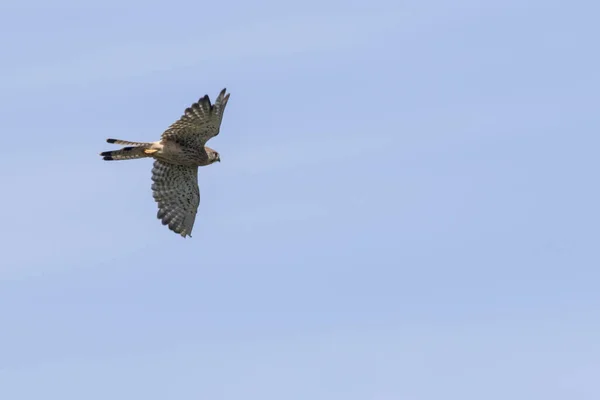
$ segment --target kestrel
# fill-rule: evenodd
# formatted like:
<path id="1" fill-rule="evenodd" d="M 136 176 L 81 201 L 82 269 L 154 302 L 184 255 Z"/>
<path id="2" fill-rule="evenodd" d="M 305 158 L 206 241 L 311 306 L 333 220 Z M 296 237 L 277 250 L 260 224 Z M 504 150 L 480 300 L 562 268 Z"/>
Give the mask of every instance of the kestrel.
<path id="1" fill-rule="evenodd" d="M 151 142 L 134 142 L 109 138 L 106 142 L 128 146 L 118 150 L 99 153 L 105 161 L 126 160 L 142 158 L 154 158 L 152 173 L 152 188 L 154 200 L 158 203 L 157 218 L 172 231 L 184 237 L 191 235 L 200 201 L 200 194 L 197 177 L 198 167 L 209 165 L 221 160 L 219 153 L 205 145 L 209 139 L 219 134 L 222 118 L 230 95 L 223 88 L 213 105 L 207 94 L 185 110 L 184 114 L 163 133 L 159 141 Z"/>

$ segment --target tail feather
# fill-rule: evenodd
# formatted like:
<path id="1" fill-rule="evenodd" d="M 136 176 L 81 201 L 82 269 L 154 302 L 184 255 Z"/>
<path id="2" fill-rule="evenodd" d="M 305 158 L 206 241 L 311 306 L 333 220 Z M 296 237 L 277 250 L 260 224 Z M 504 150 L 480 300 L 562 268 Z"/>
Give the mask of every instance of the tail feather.
<path id="1" fill-rule="evenodd" d="M 107 143 L 110 143 L 128 146 L 118 150 L 110 151 L 106 151 L 99 154 L 107 161 L 118 160 L 125 160 L 142 158 L 153 157 L 153 154 L 159 150 L 161 146 L 156 142 L 135 142 L 116 139 L 107 139 Z"/>
<path id="2" fill-rule="evenodd" d="M 110 161 L 115 160 L 124 160 L 135 159 L 140 158 L 151 157 L 152 152 L 145 152 L 149 148 L 146 146 L 141 146 L 137 147 L 131 146 L 129 147 L 125 147 L 119 150 L 109 151 L 104 152 L 100 153 L 104 160 Z"/>
<path id="3" fill-rule="evenodd" d="M 141 142 L 135 142 L 109 138 L 109 139 L 105 140 L 109 143 L 114 144 L 124 145 L 141 146 L 149 146 L 153 143 Z"/>

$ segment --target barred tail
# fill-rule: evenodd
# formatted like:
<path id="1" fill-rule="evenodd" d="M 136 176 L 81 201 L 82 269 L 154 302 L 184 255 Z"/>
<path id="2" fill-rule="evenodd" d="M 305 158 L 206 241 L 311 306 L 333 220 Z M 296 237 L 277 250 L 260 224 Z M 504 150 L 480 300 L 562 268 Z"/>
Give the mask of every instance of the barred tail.
<path id="1" fill-rule="evenodd" d="M 140 146 L 148 146 L 152 145 L 152 143 L 142 142 L 135 142 L 122 140 L 109 138 L 110 139 L 106 139 L 107 143 L 123 145 Z"/>
<path id="2" fill-rule="evenodd" d="M 128 147 L 125 147 L 119 150 L 112 151 L 108 151 L 100 153 L 104 160 L 110 161 L 115 160 L 125 160 L 141 158 L 150 157 L 152 153 L 156 151 L 151 150 L 146 146 L 141 146 L 137 147 L 132 146 Z"/>

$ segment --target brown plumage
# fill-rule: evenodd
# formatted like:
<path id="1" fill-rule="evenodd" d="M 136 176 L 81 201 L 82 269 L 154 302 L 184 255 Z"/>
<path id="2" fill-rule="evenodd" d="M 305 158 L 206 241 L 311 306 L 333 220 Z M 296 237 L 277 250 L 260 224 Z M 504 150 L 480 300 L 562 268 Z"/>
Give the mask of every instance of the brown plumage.
<path id="1" fill-rule="evenodd" d="M 221 159 L 219 153 L 205 145 L 209 139 L 219 134 L 222 118 L 230 95 L 223 89 L 212 105 L 207 94 L 185 110 L 184 114 L 163 133 L 160 140 L 155 142 L 134 142 L 117 139 L 107 139 L 108 143 L 127 145 L 121 149 L 99 153 L 105 161 L 113 161 L 143 158 L 151 158 L 155 159 L 152 171 L 152 186 L 153 196 L 158 206 L 157 218 L 170 229 L 184 237 L 191 235 L 200 201 L 200 196 L 197 178 L 198 167 L 209 165 Z"/>

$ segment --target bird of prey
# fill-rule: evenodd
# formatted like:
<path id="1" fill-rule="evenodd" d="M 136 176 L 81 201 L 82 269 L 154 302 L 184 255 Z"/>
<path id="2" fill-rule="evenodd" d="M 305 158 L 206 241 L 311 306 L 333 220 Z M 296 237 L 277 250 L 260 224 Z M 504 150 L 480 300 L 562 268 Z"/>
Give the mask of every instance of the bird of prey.
<path id="1" fill-rule="evenodd" d="M 109 138 L 106 142 L 126 146 L 118 150 L 99 153 L 106 161 L 145 158 L 154 158 L 152 173 L 152 188 L 154 200 L 158 203 L 157 218 L 172 231 L 184 237 L 191 235 L 200 201 L 200 193 L 197 179 L 198 167 L 209 165 L 221 160 L 219 153 L 205 145 L 209 139 L 219 134 L 222 118 L 230 95 L 223 88 L 213 105 L 206 94 L 185 110 L 184 114 L 167 129 L 163 133 L 160 140 L 153 142 L 134 142 Z"/>

